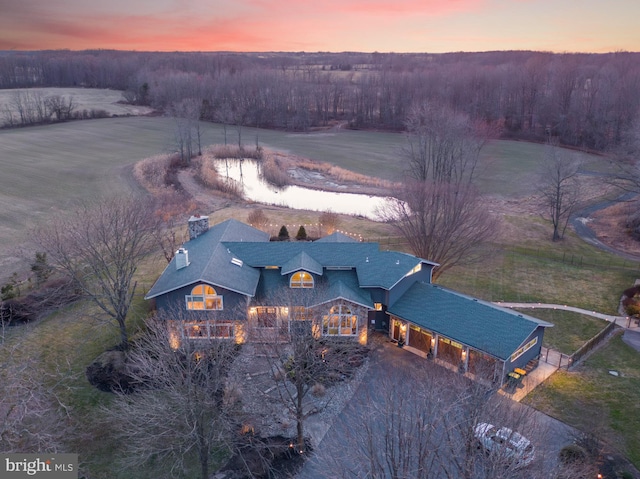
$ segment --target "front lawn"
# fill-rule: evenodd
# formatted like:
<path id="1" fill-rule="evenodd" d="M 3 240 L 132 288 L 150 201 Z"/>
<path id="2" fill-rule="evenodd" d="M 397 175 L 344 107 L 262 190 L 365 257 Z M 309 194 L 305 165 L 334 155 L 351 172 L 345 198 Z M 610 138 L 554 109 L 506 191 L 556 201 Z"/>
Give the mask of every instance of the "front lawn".
<path id="1" fill-rule="evenodd" d="M 545 329 L 544 342 L 543 346 L 549 348 L 559 351 L 567 355 L 571 355 L 606 327 L 609 323 L 605 320 L 582 314 L 558 309 L 539 309 L 523 308 L 518 310 L 523 313 L 553 323 L 554 327 Z"/>
<path id="2" fill-rule="evenodd" d="M 593 432 L 610 446 L 624 454 L 638 467 L 640 463 L 640 354 L 622 341 L 621 333 L 598 350 L 574 370 L 570 371 L 560 370 L 524 398 L 522 402 L 581 430 Z M 617 371 L 619 376 L 612 375 L 609 371 Z"/>

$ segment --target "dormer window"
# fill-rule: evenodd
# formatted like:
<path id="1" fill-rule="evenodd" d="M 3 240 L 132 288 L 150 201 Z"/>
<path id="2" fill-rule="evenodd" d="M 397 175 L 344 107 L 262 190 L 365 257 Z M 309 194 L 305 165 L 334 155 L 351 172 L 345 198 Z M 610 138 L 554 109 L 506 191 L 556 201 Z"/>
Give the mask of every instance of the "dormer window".
<path id="1" fill-rule="evenodd" d="M 314 288 L 314 281 L 313 276 L 309 273 L 305 271 L 300 271 L 295 273 L 291 276 L 290 283 L 290 288 Z"/>
<path id="2" fill-rule="evenodd" d="M 201 284 L 196 286 L 192 289 L 191 294 L 186 296 L 186 306 L 188 310 L 223 310 L 223 297 L 218 295 L 213 287 L 209 285 L 205 285 Z"/>

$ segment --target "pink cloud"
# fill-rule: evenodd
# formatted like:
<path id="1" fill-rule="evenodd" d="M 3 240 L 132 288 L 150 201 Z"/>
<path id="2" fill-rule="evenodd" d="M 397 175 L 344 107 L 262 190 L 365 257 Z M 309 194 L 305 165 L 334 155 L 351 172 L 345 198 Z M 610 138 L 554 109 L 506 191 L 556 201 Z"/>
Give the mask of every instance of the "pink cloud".
<path id="1" fill-rule="evenodd" d="M 40 0 L 0 0 L 4 4 L 0 16 L 0 49 L 68 49 L 107 48 L 146 50 L 225 50 L 248 51 L 283 50 L 440 51 L 517 48 L 548 49 L 552 38 L 569 48 L 585 32 L 575 32 L 565 24 L 543 31 L 550 22 L 546 16 L 539 18 L 535 28 L 512 29 L 525 10 L 534 15 L 541 15 L 533 0 L 389 0 L 240 0 L 220 4 L 206 0 L 135 0 L 130 8 L 123 8 L 129 0 L 106 0 L 100 5 L 84 0 L 59 0 L 47 2 Z M 616 44 L 614 36 L 600 32 L 597 39 L 582 40 L 593 51 L 602 51 L 604 47 L 598 48 L 604 37 L 608 45 Z M 569 0 L 559 0 L 567 10 Z M 625 42 L 621 41 L 616 48 L 624 48 Z"/>
<path id="2" fill-rule="evenodd" d="M 343 10 L 347 12 L 379 15 L 400 14 L 420 14 L 432 16 L 439 16 L 457 13 L 474 11 L 483 6 L 487 2 L 484 0 L 450 0 L 446 1 L 436 0 L 404 0 L 400 1 L 380 0 L 371 1 L 361 0 L 341 3 Z"/>

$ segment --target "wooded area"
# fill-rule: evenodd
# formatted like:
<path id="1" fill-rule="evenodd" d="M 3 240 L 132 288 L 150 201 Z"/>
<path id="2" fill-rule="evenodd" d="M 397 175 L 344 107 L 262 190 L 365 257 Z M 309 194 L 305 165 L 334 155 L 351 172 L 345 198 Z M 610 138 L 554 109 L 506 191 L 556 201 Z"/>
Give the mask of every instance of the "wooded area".
<path id="1" fill-rule="evenodd" d="M 611 150 L 623 144 L 639 118 L 640 54 L 627 52 L 600 54 L 560 54 L 527 51 L 433 54 L 361 53 L 190 53 L 99 51 L 0 52 L 0 89 L 36 87 L 91 87 L 123 90 L 127 101 L 169 111 L 186 100 L 200 103 L 200 119 L 238 126 L 252 126 L 300 131 L 342 123 L 353 128 L 403 130 L 410 108 L 415 104 L 436 103 L 468 115 L 473 120 L 496 128 L 504 137 L 543 141 L 553 137 L 565 145 L 600 151 Z"/>

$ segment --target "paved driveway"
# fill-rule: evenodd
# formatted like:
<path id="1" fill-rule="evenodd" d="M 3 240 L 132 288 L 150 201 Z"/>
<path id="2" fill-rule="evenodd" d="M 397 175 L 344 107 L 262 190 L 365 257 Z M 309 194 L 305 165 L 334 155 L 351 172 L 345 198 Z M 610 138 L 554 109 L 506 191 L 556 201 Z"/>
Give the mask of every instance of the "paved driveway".
<path id="1" fill-rule="evenodd" d="M 623 341 L 630 346 L 639 351 L 640 351 L 640 330 L 635 329 L 631 330 L 632 329 L 626 329 L 623 337 Z"/>
<path id="2" fill-rule="evenodd" d="M 360 405 L 369 403 L 380 389 L 380 378 L 386 372 L 400 369 L 411 370 L 415 368 L 441 368 L 432 362 L 397 347 L 391 342 L 383 342 L 372 352 L 368 369 L 352 398 L 330 425 L 315 423 L 313 416 L 307 421 L 307 430 L 312 434 L 312 442 L 316 451 L 324 451 L 331 444 L 342 444 L 345 448 L 349 448 L 349 438 L 363 425 L 354 419 L 355 413 Z M 565 445 L 570 443 L 575 436 L 574 430 L 568 426 L 525 405 L 512 401 L 510 406 L 520 412 L 525 412 L 531 424 L 535 424 L 528 434 L 538 450 L 537 456 L 544 464 L 545 469 L 550 469 L 556 464 L 558 451 Z M 298 479 L 315 479 L 334 478 L 334 474 L 328 472 L 326 467 L 316 455 L 312 455 L 298 475 Z M 493 400 L 504 400 L 496 396 Z"/>

